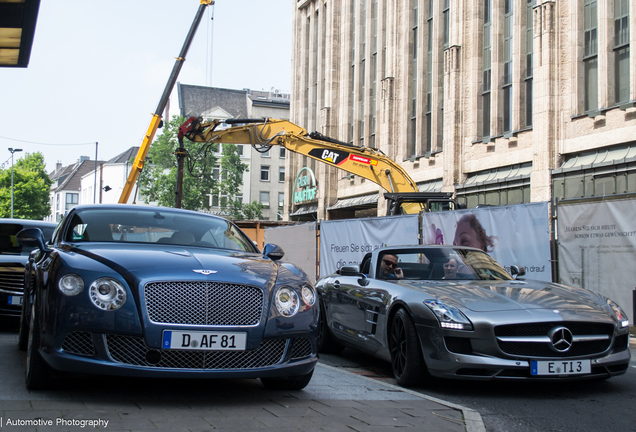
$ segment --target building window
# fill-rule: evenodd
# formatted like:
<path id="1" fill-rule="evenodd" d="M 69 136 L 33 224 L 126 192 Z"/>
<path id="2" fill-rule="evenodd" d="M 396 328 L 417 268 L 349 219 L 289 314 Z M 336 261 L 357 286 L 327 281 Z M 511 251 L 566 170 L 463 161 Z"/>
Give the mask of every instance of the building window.
<path id="1" fill-rule="evenodd" d="M 212 195 L 211 198 L 211 206 L 214 207 L 219 207 L 219 196 L 217 195 Z"/>
<path id="2" fill-rule="evenodd" d="M 244 154 L 243 144 L 236 144 L 237 149 L 237 153 L 239 156 L 243 156 Z"/>
<path id="3" fill-rule="evenodd" d="M 367 74 L 366 52 L 367 32 L 367 17 L 368 15 L 367 0 L 361 0 L 360 17 L 360 30 L 359 34 L 360 62 L 359 60 L 360 67 L 358 71 L 359 86 L 359 93 L 357 105 L 358 114 L 357 115 L 359 127 L 358 132 L 358 145 L 362 147 L 365 145 L 366 131 L 366 123 L 367 86 L 367 82 L 366 78 Z"/>
<path id="4" fill-rule="evenodd" d="M 66 198 L 65 196 L 66 203 L 65 210 L 69 210 L 76 206 L 78 204 L 79 200 L 79 194 L 77 193 L 66 193 Z"/>
<path id="5" fill-rule="evenodd" d="M 598 31 L 597 0 L 585 0 L 584 9 L 584 58 L 583 56 L 584 68 L 585 111 L 590 111 L 598 109 Z"/>
<path id="6" fill-rule="evenodd" d="M 260 171 L 261 172 L 260 179 L 262 181 L 269 181 L 270 179 L 270 168 L 271 167 L 262 165 Z"/>
<path id="7" fill-rule="evenodd" d="M 412 42 L 411 65 L 411 89 L 410 124 L 410 131 L 408 140 L 407 157 L 414 156 L 417 154 L 417 99 L 418 73 L 417 69 L 418 35 L 418 0 L 412 0 L 412 27 L 411 32 Z"/>
<path id="8" fill-rule="evenodd" d="M 284 159 L 285 157 L 285 149 L 284 147 L 280 147 L 279 150 L 279 157 L 280 159 Z"/>
<path id="9" fill-rule="evenodd" d="M 351 46 L 349 51 L 350 59 L 350 95 L 351 99 L 349 117 L 349 143 L 353 145 L 354 143 L 355 104 L 355 86 L 356 82 L 355 77 L 356 69 L 355 64 L 356 24 L 355 13 L 356 15 L 356 2 L 351 2 L 351 20 L 350 36 Z"/>
<path id="10" fill-rule="evenodd" d="M 492 9 L 491 0 L 484 0 L 484 13 L 483 36 L 483 75 L 482 110 L 482 134 L 484 138 L 490 137 L 491 97 L 491 13 Z"/>
<path id="11" fill-rule="evenodd" d="M 503 57 L 503 100 L 504 104 L 503 119 L 503 132 L 509 132 L 512 130 L 512 110 L 513 106 L 512 99 L 513 94 L 512 81 L 513 59 L 513 0 L 504 0 L 504 24 Z"/>
<path id="12" fill-rule="evenodd" d="M 279 170 L 279 182 L 284 183 L 285 179 L 285 169 L 284 167 L 280 167 Z"/>
<path id="13" fill-rule="evenodd" d="M 371 60 L 371 76 L 370 113 L 371 117 L 369 147 L 375 148 L 376 121 L 377 99 L 377 62 L 378 58 L 377 47 L 377 20 L 378 2 L 377 0 L 373 0 L 371 7 L 372 35 L 372 46 L 371 51 L 372 55 Z"/>
<path id="14" fill-rule="evenodd" d="M 260 202 L 264 207 L 265 208 L 269 208 L 269 192 L 267 191 L 261 191 L 260 194 Z"/>
<path id="15" fill-rule="evenodd" d="M 59 211 L 60 209 L 60 195 L 58 194 L 56 194 L 56 211 Z"/>
<path id="16" fill-rule="evenodd" d="M 434 39 L 433 14 L 433 4 L 432 0 L 429 0 L 428 4 L 427 33 L 427 60 L 426 93 L 426 132 L 425 139 L 426 153 L 431 152 L 432 148 L 432 102 L 433 80 L 433 54 L 434 44 L 433 37 Z"/>
<path id="17" fill-rule="evenodd" d="M 265 151 L 261 152 L 261 156 L 264 157 L 269 158 L 270 156 L 270 148 L 269 148 Z"/>
<path id="18" fill-rule="evenodd" d="M 615 68 L 615 97 L 616 103 L 627 102 L 630 98 L 630 56 L 629 41 L 630 37 L 629 24 L 629 4 L 628 0 L 614 0 L 614 46 Z"/>
<path id="19" fill-rule="evenodd" d="M 449 47 L 450 41 L 450 0 L 444 0 L 443 17 L 443 46 L 445 49 Z M 428 14 L 432 16 L 432 10 Z"/>
<path id="20" fill-rule="evenodd" d="M 218 180 L 220 177 L 220 166 L 214 166 L 212 172 L 212 177 L 214 180 Z"/>
<path id="21" fill-rule="evenodd" d="M 279 209 L 282 209 L 284 206 L 284 194 L 283 192 L 279 192 L 278 195 L 278 205 Z"/>
<path id="22" fill-rule="evenodd" d="M 536 0 L 527 0 L 526 17 L 526 56 L 525 91 L 525 126 L 528 127 L 532 126 L 533 108 L 533 39 L 533 9 Z"/>

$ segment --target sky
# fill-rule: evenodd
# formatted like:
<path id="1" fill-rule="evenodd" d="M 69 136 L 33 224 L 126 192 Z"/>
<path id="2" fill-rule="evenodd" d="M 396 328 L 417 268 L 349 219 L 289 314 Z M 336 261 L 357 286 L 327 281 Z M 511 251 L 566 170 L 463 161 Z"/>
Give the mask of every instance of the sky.
<path id="1" fill-rule="evenodd" d="M 199 7 L 199 0 L 41 0 L 30 60 L 28 68 L 0 68 L 0 162 L 3 169 L 11 168 L 11 154 L 7 148 L 22 148 L 23 152 L 14 154 L 15 162 L 26 153 L 42 152 L 48 172 L 53 172 L 57 161 L 65 166 L 77 162 L 82 155 L 107 161 L 130 148 L 141 144 L 169 77 Z M 296 0 L 216 0 L 214 6 L 208 6 L 177 80 L 181 83 L 235 89 L 269 90 L 273 88 L 289 93 L 291 89 L 291 45 L 292 13 Z M 178 114 L 176 84 L 170 101 L 170 116 Z"/>

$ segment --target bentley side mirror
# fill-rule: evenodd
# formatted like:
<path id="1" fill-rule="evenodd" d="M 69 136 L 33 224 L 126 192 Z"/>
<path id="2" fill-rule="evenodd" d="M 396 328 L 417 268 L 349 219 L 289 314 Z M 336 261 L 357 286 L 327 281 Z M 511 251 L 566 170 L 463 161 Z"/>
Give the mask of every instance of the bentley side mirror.
<path id="1" fill-rule="evenodd" d="M 264 246 L 262 254 L 267 257 L 274 261 L 276 261 L 282 259 L 284 255 L 284 253 L 283 249 L 279 246 L 274 244 L 269 243 Z"/>

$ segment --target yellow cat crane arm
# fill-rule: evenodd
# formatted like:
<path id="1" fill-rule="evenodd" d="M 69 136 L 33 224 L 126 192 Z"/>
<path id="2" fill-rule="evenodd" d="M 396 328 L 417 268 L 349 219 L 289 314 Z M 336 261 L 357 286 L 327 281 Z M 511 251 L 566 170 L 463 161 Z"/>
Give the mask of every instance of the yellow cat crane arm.
<path id="1" fill-rule="evenodd" d="M 179 139 L 182 147 L 183 136 L 194 142 L 208 143 L 252 144 L 257 150 L 266 151 L 270 146 L 279 145 L 292 152 L 302 154 L 319 161 L 372 181 L 396 196 L 412 196 L 402 204 L 402 213 L 417 213 L 423 209 L 428 211 L 426 200 L 412 198 L 413 194 L 418 195 L 418 188 L 415 182 L 403 168 L 378 150 L 367 147 L 353 146 L 324 136 L 315 132 L 310 134 L 305 129 L 286 120 L 276 119 L 240 119 L 212 120 L 204 123 L 200 118 L 190 117 L 179 129 Z M 439 194 L 444 196 L 443 200 L 448 201 L 450 194 Z M 223 124 L 230 126 L 222 129 Z M 439 200 L 443 197 L 435 196 Z"/>
<path id="2" fill-rule="evenodd" d="M 156 133 L 157 129 L 161 127 L 162 121 L 162 115 L 186 57 L 188 51 L 207 6 L 214 5 L 214 0 L 199 0 L 200 4 L 196 14 L 179 55 L 176 59 L 172 71 L 156 109 L 152 116 L 151 121 L 135 159 L 125 185 L 119 199 L 118 203 L 127 203 L 137 179 L 143 168 L 148 151 Z"/>

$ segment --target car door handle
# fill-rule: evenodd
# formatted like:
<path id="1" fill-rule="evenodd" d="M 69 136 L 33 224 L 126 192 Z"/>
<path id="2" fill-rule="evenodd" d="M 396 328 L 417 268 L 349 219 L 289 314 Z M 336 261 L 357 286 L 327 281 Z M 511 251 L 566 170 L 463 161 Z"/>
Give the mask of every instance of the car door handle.
<path id="1" fill-rule="evenodd" d="M 340 284 L 339 280 L 335 280 L 337 281 L 334 281 L 334 286 L 337 290 L 338 289 L 340 288 Z"/>

